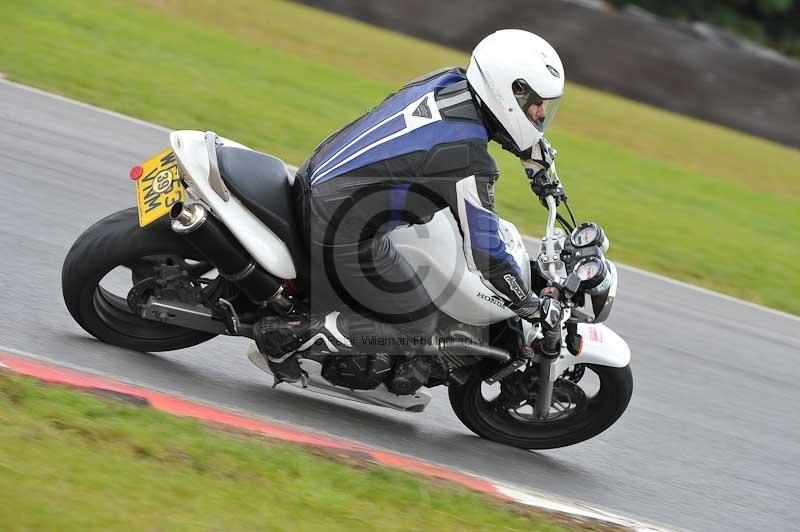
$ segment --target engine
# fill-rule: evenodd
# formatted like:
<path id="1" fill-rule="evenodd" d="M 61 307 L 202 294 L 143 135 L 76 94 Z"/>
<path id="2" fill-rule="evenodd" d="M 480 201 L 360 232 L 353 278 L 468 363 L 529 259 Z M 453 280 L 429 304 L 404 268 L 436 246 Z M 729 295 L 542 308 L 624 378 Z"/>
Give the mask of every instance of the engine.
<path id="1" fill-rule="evenodd" d="M 479 356 L 463 354 L 469 347 L 481 345 L 478 328 L 462 324 L 457 324 L 440 331 L 437 339 L 439 355 L 423 355 L 409 352 L 407 356 L 400 354 L 392 356 L 384 353 L 379 354 L 346 356 L 328 355 L 321 359 L 323 377 L 332 384 L 354 390 L 372 390 L 384 382 L 389 391 L 399 396 L 414 394 L 421 386 L 432 386 L 449 382 L 462 385 L 469 371 L 459 371 L 481 359 Z"/>
<path id="2" fill-rule="evenodd" d="M 400 363 L 397 367 L 392 378 L 388 383 L 387 387 L 389 391 L 398 395 L 409 395 L 413 393 L 428 382 L 434 369 L 434 364 L 430 357 L 413 357 Z"/>
<path id="3" fill-rule="evenodd" d="M 334 385 L 345 387 L 354 390 L 371 390 L 375 388 L 388 377 L 392 367 L 392 358 L 385 354 L 365 355 L 344 356 L 328 355 L 323 362 L 322 376 Z"/>

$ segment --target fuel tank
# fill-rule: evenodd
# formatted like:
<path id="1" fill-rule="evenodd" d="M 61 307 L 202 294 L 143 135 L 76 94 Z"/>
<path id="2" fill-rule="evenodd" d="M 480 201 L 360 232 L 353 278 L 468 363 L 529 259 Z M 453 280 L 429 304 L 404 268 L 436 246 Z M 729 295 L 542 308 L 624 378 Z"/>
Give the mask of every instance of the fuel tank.
<path id="1" fill-rule="evenodd" d="M 388 235 L 399 251 L 415 269 L 429 295 L 438 308 L 458 321 L 472 325 L 485 326 L 505 320 L 514 315 L 481 279 L 479 275 L 470 271 L 467 266 L 461 233 L 450 210 L 438 211 L 428 224 L 397 228 Z M 501 235 L 507 250 L 518 264 L 526 285 L 530 287 L 530 273 L 529 258 L 520 234 L 513 223 L 500 219 Z"/>

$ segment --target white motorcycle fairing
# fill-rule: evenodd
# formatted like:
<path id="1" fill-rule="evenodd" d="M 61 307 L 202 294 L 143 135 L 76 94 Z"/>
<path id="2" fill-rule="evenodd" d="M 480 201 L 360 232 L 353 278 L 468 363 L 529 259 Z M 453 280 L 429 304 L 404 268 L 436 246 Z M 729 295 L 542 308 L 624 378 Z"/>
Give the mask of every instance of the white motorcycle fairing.
<path id="1" fill-rule="evenodd" d="M 171 132 L 170 143 L 179 163 L 183 175 L 190 183 L 191 194 L 207 205 L 259 264 L 269 272 L 281 279 L 296 279 L 296 269 L 288 247 L 277 235 L 265 225 L 236 198 L 231 195 L 226 202 L 212 187 L 210 182 L 211 162 L 206 136 L 215 134 L 186 130 Z M 234 141 L 215 136 L 217 144 L 244 149 L 249 148 Z M 216 162 L 216 153 L 212 154 Z"/>
<path id="2" fill-rule="evenodd" d="M 458 321 L 469 325 L 484 326 L 499 322 L 515 315 L 481 280 L 480 276 L 468 269 L 463 248 L 463 239 L 451 211 L 446 209 L 436 213 L 428 224 L 397 228 L 388 235 L 402 255 L 414 268 L 422 283 L 437 308 Z M 516 261 L 523 275 L 526 286 L 531 286 L 529 258 L 521 236 L 515 226 L 506 220 L 500 219 L 499 224 L 506 250 Z"/>

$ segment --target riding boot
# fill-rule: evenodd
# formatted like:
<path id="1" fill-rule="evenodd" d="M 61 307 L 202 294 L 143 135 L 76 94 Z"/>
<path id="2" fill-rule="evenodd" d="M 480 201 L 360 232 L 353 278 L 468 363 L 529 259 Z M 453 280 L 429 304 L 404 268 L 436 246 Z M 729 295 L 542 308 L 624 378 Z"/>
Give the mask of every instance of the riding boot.
<path id="1" fill-rule="evenodd" d="M 305 314 L 291 320 L 275 316 L 264 317 L 254 327 L 254 337 L 259 351 L 266 359 L 270 369 L 275 377 L 281 381 L 296 382 L 302 378 L 302 370 L 297 359 L 297 354 L 316 344 L 321 352 L 336 353 L 352 351 L 350 341 L 342 334 L 337 325 L 338 312 L 332 312 L 326 315 Z"/>

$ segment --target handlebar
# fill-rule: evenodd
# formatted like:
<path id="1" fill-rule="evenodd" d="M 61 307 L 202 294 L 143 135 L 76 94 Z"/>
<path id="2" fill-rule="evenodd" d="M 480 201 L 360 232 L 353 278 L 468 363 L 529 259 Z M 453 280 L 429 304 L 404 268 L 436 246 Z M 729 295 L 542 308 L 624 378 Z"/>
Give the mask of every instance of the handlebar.
<path id="1" fill-rule="evenodd" d="M 544 196 L 544 203 L 548 209 L 548 214 L 544 242 L 544 246 L 545 254 L 549 257 L 556 257 L 557 253 L 555 247 L 556 238 L 555 233 L 555 224 L 557 217 L 557 202 L 555 197 L 551 193 Z M 561 322 L 554 327 L 550 328 L 546 326 L 542 328 L 542 339 L 541 350 L 544 356 L 550 358 L 554 358 L 558 356 L 560 352 L 561 335 Z M 551 261 L 547 266 L 550 279 L 558 288 L 561 288 L 555 262 Z M 560 294 L 565 293 L 559 289 Z"/>
<path id="2" fill-rule="evenodd" d="M 555 199 L 552 195 L 547 195 L 545 199 L 548 209 L 548 216 L 546 228 L 545 245 L 545 252 L 548 257 L 556 257 L 555 244 L 555 224 L 557 212 L 557 205 Z M 558 277 L 554 261 L 548 265 L 548 272 L 550 275 L 552 280 L 555 281 Z"/>

